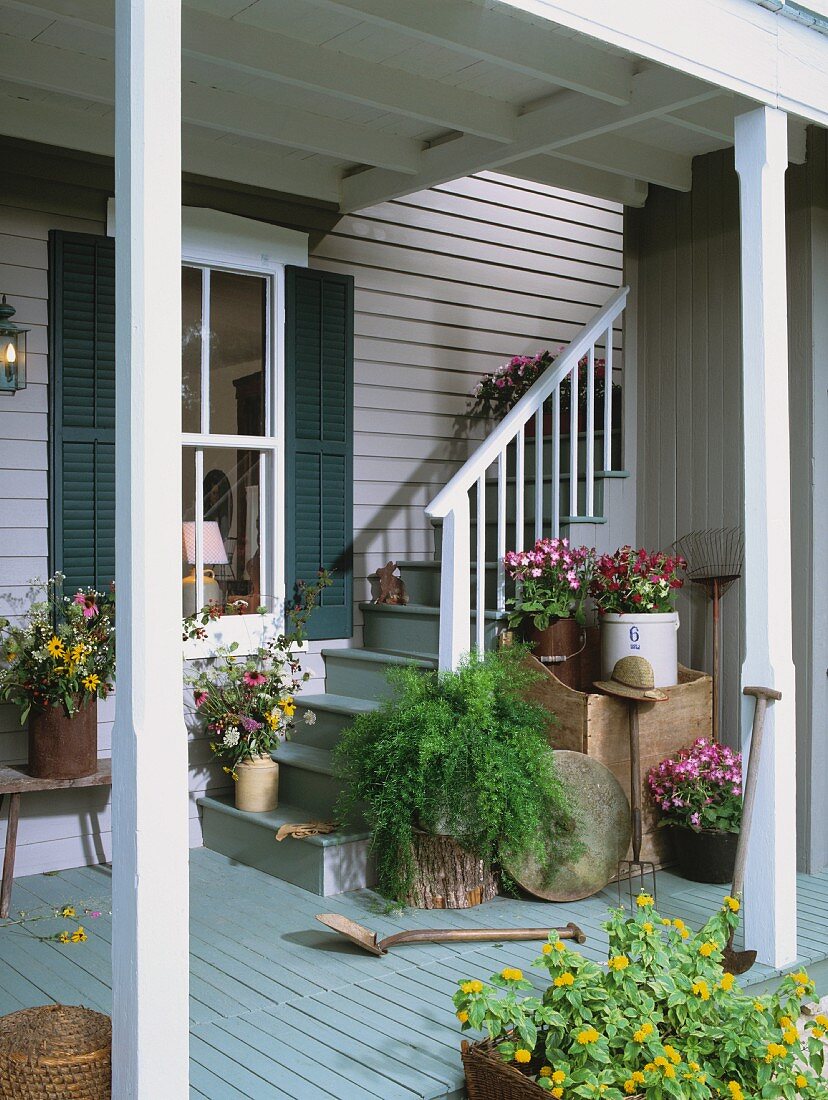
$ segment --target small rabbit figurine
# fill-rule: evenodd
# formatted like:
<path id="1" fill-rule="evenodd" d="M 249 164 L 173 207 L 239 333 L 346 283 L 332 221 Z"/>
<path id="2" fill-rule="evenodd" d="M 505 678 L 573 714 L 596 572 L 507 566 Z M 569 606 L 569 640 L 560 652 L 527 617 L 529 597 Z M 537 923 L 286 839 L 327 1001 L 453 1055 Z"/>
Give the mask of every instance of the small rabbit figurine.
<path id="1" fill-rule="evenodd" d="M 374 576 L 378 579 L 380 591 L 374 602 L 378 604 L 408 604 L 408 598 L 403 580 L 394 574 L 397 564 L 393 561 L 389 561 L 385 566 L 377 570 Z"/>

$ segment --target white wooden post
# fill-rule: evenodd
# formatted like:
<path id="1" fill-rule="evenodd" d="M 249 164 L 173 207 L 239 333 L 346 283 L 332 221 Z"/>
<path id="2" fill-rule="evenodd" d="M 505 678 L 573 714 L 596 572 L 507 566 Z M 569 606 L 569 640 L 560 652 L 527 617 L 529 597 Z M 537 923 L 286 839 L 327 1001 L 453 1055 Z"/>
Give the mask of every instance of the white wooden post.
<path id="1" fill-rule="evenodd" d="M 443 518 L 441 553 L 441 574 L 439 658 L 439 669 L 455 669 L 463 655 L 469 652 L 471 639 L 470 621 L 471 617 L 470 510 L 468 494 L 462 491 L 456 502 Z"/>
<path id="2" fill-rule="evenodd" d="M 786 113 L 763 106 L 735 119 L 736 166 L 740 180 L 745 512 L 745 566 L 743 575 L 746 641 L 741 683 L 775 688 L 782 692 L 782 701 L 768 705 L 762 763 L 747 866 L 744 905 L 746 946 L 757 950 L 760 961 L 779 968 L 793 963 L 797 957 L 796 872 L 795 676 L 792 655 L 792 599 L 785 216 L 785 174 L 788 162 Z M 747 755 L 755 700 L 743 696 L 742 747 Z"/>
<path id="3" fill-rule="evenodd" d="M 118 679 L 113 751 L 113 1097 L 118 1100 L 185 1100 L 188 1095 L 188 810 L 187 743 L 182 711 L 181 580 L 181 275 L 180 0 L 119 0 L 116 6 L 116 177 L 117 515 L 116 522 Z"/>

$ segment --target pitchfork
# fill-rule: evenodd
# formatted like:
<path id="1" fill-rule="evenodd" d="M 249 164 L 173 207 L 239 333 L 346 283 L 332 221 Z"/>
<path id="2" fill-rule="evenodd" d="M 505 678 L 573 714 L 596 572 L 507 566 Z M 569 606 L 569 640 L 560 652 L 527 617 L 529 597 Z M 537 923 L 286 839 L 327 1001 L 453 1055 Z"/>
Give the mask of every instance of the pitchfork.
<path id="1" fill-rule="evenodd" d="M 642 834 L 641 781 L 640 768 L 640 749 L 638 701 L 630 699 L 629 708 L 630 770 L 630 793 L 632 836 L 632 859 L 623 859 L 618 862 L 617 872 L 619 905 L 623 906 L 622 880 L 627 879 L 631 909 L 635 912 L 637 896 L 641 893 L 649 893 L 656 900 L 656 870 L 654 862 L 641 860 Z M 652 884 L 646 890 L 648 878 Z"/>

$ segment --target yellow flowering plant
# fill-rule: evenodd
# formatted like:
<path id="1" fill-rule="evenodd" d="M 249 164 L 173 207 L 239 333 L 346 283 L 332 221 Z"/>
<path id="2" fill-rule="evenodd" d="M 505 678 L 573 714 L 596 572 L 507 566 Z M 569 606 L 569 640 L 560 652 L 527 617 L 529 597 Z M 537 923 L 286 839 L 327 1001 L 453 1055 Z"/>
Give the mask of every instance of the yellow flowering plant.
<path id="1" fill-rule="evenodd" d="M 545 970 L 550 982 L 542 992 L 518 970 L 507 967 L 487 982 L 463 980 L 452 998 L 462 1030 L 482 1033 L 481 1043 L 536 1084 L 539 1091 L 562 1099 L 601 1096 L 605 1100 L 700 1100 L 723 1097 L 727 1100 L 828 1100 L 828 1082 L 822 1079 L 828 1016 L 809 1018 L 801 1038 L 797 1026 L 803 999 L 815 993 L 813 982 L 803 970 L 783 977 L 776 992 L 757 997 L 741 990 L 733 975 L 722 970 L 723 948 L 739 920 L 739 899 L 730 897 L 698 933 L 682 921 L 660 918 L 651 895 L 641 894 L 635 914 L 612 909 L 605 925 L 609 941 L 608 961 L 596 965 L 552 934 L 532 966 Z"/>
<path id="2" fill-rule="evenodd" d="M 48 580 L 33 582 L 25 600 L 21 602 L 19 621 L 0 618 L 0 700 L 18 705 L 22 724 L 32 711 L 43 711 L 50 707 L 61 707 L 69 718 L 97 697 L 104 698 L 113 690 L 115 668 L 114 595 L 97 592 L 94 588 L 79 589 L 69 596 L 64 593 L 64 575 L 58 572 Z"/>

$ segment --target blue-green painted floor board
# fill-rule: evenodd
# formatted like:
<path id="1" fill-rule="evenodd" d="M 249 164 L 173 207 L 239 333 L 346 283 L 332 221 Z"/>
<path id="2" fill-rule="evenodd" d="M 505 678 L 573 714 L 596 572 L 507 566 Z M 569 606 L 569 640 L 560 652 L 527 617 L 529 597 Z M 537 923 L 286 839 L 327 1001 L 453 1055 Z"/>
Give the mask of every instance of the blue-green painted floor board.
<path id="1" fill-rule="evenodd" d="M 607 955 L 601 926 L 608 905 L 618 903 L 616 889 L 571 905 L 554 905 L 526 899 L 500 898 L 469 911 L 389 911 L 377 893 L 368 890 L 324 899 L 202 848 L 191 855 L 191 1100 L 459 1100 L 463 1096 L 458 1029 L 450 1000 L 458 979 L 484 977 L 508 964 L 519 966 L 542 987 L 544 978 L 529 965 L 539 952 L 537 943 L 465 943 L 401 947 L 382 959 L 373 958 L 316 923 L 315 914 L 336 911 L 385 935 L 407 928 L 553 926 L 575 920 L 589 936 L 584 952 L 599 962 Z M 53 1000 L 110 1010 L 111 874 L 108 867 L 92 867 L 17 879 L 12 898 L 12 913 L 68 904 L 103 911 L 100 919 L 83 918 L 92 938 L 85 944 L 65 946 L 41 940 L 70 922 L 50 919 L 24 925 L 0 925 L 0 1014 Z M 828 989 L 828 874 L 799 877 L 799 953 L 825 994 Z M 658 879 L 660 911 L 666 916 L 680 916 L 697 926 L 721 903 L 725 888 L 690 883 L 662 871 Z M 777 971 L 758 965 L 742 981 L 758 989 L 776 981 Z"/>

